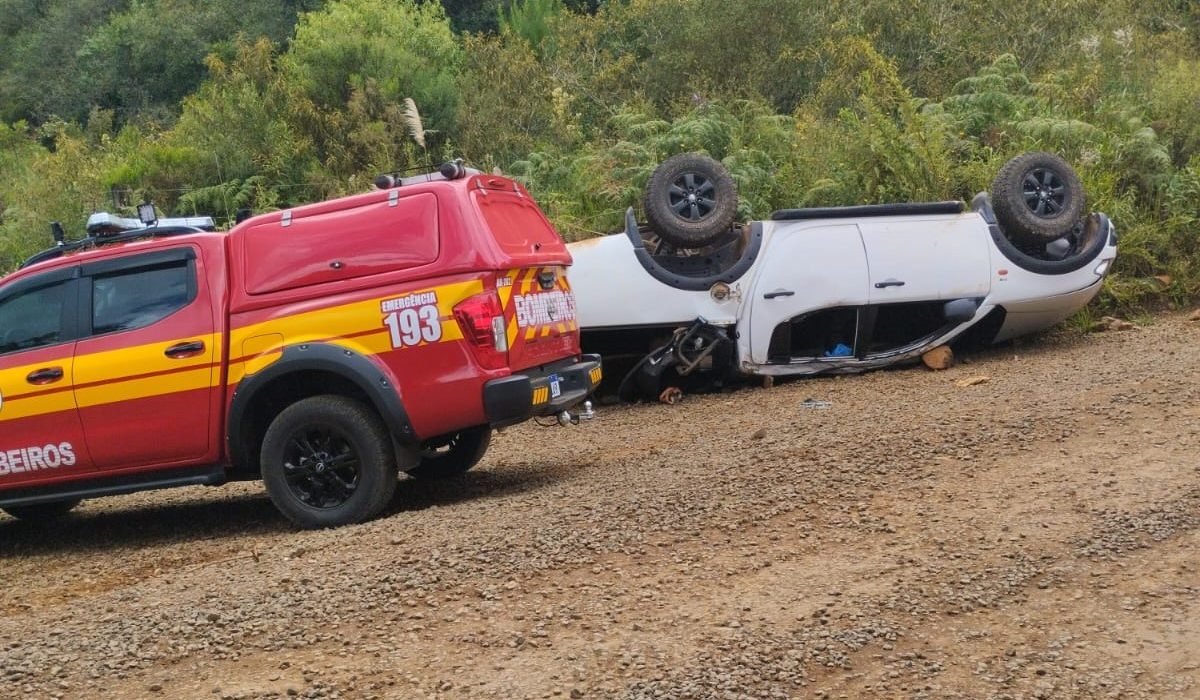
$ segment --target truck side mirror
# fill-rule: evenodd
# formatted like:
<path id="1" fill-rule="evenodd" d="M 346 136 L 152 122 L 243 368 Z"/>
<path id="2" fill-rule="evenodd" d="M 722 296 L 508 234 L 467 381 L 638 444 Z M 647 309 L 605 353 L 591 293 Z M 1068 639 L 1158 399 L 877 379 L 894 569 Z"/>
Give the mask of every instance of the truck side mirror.
<path id="1" fill-rule="evenodd" d="M 979 306 L 979 302 L 974 299 L 956 299 L 946 302 L 943 308 L 943 314 L 946 321 L 950 323 L 959 324 L 967 322 L 974 318 Z"/>

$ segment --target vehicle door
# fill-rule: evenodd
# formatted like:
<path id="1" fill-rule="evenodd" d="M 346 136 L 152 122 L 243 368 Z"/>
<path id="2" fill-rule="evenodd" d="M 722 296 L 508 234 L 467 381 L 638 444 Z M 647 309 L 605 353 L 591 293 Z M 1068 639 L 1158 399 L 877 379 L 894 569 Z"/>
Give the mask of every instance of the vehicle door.
<path id="1" fill-rule="evenodd" d="M 0 289 L 0 485 L 9 486 L 90 471 L 93 466 L 87 455 L 82 427 L 73 396 L 73 353 L 78 332 L 77 315 L 78 267 L 71 267 L 20 280 Z"/>
<path id="2" fill-rule="evenodd" d="M 788 333 L 793 319 L 824 309 L 856 308 L 868 302 L 868 275 L 867 262 L 858 227 L 853 224 L 823 224 L 819 222 L 773 224 L 766 247 L 760 254 L 762 260 L 750 301 L 749 320 L 750 358 L 755 365 L 780 360 L 778 351 L 772 349 L 772 340 L 778 346 L 777 332 Z M 852 319 L 844 330 L 849 336 L 842 340 L 834 335 L 840 329 L 831 329 L 829 337 L 821 340 L 822 346 L 832 351 L 841 343 L 853 348 L 854 323 Z"/>
<path id="3" fill-rule="evenodd" d="M 81 314 L 85 320 L 82 338 L 77 343 L 75 365 L 75 395 L 89 451 L 98 470 L 191 464 L 215 457 L 215 439 L 210 429 L 219 388 L 221 345 L 216 333 L 211 291 L 203 273 L 203 262 L 192 245 L 92 262 L 82 266 Z"/>
<path id="4" fill-rule="evenodd" d="M 945 304 L 954 299 L 983 299 L 990 291 L 990 265 L 989 242 L 985 236 L 978 235 L 977 227 L 965 225 L 965 216 L 917 217 L 865 220 L 859 224 L 865 245 L 870 276 L 870 304 L 861 323 L 857 352 L 861 357 L 871 358 L 917 349 L 952 329 L 958 322 L 946 317 Z"/>
<path id="5" fill-rule="evenodd" d="M 861 221 L 859 226 L 866 251 L 870 277 L 870 301 L 871 305 L 984 297 L 990 292 L 990 269 L 989 240 L 963 224 L 964 216 L 943 216 L 935 218 L 884 218 Z"/>

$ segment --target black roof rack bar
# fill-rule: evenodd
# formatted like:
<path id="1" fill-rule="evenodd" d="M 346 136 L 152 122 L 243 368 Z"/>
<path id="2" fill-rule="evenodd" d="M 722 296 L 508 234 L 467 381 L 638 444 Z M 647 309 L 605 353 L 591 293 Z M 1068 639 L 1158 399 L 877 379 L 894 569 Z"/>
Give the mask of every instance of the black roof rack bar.
<path id="1" fill-rule="evenodd" d="M 204 229 L 191 226 L 176 226 L 149 227 L 108 236 L 89 236 L 85 238 L 53 247 L 40 252 L 32 256 L 21 264 L 20 269 L 37 263 L 56 258 L 73 251 L 130 241 L 148 237 L 162 237 L 200 233 L 205 233 Z"/>
<path id="2" fill-rule="evenodd" d="M 63 244 L 47 249 L 35 254 L 24 261 L 18 268 L 24 268 L 43 261 L 59 257 L 68 252 L 85 248 L 87 243 L 91 243 L 90 239 L 84 239 L 82 240 Z"/>

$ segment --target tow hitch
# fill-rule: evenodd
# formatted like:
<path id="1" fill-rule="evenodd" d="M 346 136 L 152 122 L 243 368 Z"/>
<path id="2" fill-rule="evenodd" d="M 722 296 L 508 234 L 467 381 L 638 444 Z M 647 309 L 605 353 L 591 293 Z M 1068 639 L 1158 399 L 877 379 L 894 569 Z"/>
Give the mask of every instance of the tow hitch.
<path id="1" fill-rule="evenodd" d="M 589 421 L 595 419 L 595 413 L 591 400 L 582 403 L 582 410 L 576 413 L 572 413 L 568 410 L 564 410 L 557 415 L 557 421 L 560 426 L 577 425 L 582 421 Z"/>

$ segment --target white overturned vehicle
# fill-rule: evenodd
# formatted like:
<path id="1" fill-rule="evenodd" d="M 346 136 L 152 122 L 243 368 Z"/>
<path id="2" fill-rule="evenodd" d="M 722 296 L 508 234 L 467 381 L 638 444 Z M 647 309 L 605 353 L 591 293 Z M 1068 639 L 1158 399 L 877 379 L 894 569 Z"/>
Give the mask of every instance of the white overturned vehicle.
<path id="1" fill-rule="evenodd" d="M 910 203 L 775 211 L 769 220 L 733 227 L 737 198 L 733 180 L 717 161 L 693 153 L 675 157 L 658 166 L 647 187 L 647 227 L 639 228 L 631 209 L 626 215 L 626 233 L 572 243 L 572 280 L 585 351 L 603 353 L 607 362 L 626 363 L 620 394 L 656 395 L 665 380 L 696 374 L 717 381 L 737 375 L 806 375 L 857 372 L 913 360 L 931 348 L 961 340 L 985 345 L 1043 329 L 1064 320 L 1095 297 L 1116 255 L 1117 231 L 1104 214 L 1086 212 L 1081 182 L 1067 163 L 1053 154 L 1029 152 L 1006 163 L 994 181 L 991 196 L 982 192 L 971 202 Z"/>

